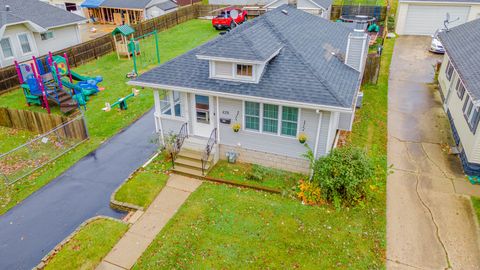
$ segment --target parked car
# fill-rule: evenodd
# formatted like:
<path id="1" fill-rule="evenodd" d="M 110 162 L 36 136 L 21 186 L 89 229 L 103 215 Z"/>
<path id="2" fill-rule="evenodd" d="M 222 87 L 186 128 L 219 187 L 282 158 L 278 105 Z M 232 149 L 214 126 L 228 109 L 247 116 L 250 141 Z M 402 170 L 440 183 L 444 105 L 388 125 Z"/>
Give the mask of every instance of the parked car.
<path id="1" fill-rule="evenodd" d="M 237 24 L 241 24 L 247 20 L 247 12 L 238 8 L 228 8 L 223 10 L 222 10 L 219 15 L 212 19 L 212 24 L 214 28 L 218 30 L 223 29 L 230 29 L 234 28 Z M 231 16 L 231 11 L 233 11 L 234 10 L 239 13 L 238 14 L 237 18 L 234 20 Z"/>
<path id="2" fill-rule="evenodd" d="M 446 53 L 445 52 L 445 50 L 442 44 L 438 38 L 438 34 L 444 31 L 443 29 L 438 29 L 432 37 L 431 45 L 429 50 L 432 52 L 442 54 Z"/>

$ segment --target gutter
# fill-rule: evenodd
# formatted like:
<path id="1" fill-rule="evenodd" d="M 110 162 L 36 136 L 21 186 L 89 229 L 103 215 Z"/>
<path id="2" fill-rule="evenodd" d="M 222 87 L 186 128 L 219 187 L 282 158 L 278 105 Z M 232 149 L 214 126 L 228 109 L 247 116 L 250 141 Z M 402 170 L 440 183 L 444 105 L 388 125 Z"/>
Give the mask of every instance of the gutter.
<path id="1" fill-rule="evenodd" d="M 293 106 L 301 108 L 311 109 L 316 110 L 322 110 L 338 112 L 343 112 L 350 113 L 353 111 L 352 108 L 346 108 L 333 106 L 312 104 L 313 103 L 298 102 L 282 100 L 260 97 L 250 96 L 235 94 L 220 92 L 210 90 L 206 90 L 190 88 L 151 83 L 147 83 L 138 81 L 131 81 L 127 82 L 128 85 L 151 88 L 183 92 L 203 94 L 213 96 L 218 96 L 240 100 L 252 101 L 253 102 L 275 103 Z"/>

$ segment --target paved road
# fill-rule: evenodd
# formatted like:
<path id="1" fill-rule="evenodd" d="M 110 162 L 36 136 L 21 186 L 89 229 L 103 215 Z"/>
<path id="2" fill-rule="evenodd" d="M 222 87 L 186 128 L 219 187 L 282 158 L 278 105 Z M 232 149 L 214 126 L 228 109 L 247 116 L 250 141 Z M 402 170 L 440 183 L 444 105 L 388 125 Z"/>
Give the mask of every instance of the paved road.
<path id="1" fill-rule="evenodd" d="M 40 262 L 41 258 L 85 220 L 96 215 L 105 215 L 120 218 L 124 214 L 110 209 L 109 204 L 110 195 L 133 171 L 147 161 L 156 150 L 156 146 L 151 143 L 154 129 L 153 112 L 151 111 L 77 163 L 63 174 L 40 190 L 33 194 L 20 204 L 0 217 L 0 269 L 30 269 Z"/>
<path id="2" fill-rule="evenodd" d="M 479 237 L 469 197 L 462 194 L 480 194 L 479 187 L 471 185 L 465 180 L 458 157 L 448 154 L 448 145 L 452 145 L 451 133 L 445 113 L 442 108 L 439 94 L 432 83 L 434 75 L 433 64 L 442 58 L 426 51 L 430 38 L 414 37 L 401 37 L 397 39 L 390 71 L 389 92 L 388 135 L 388 163 L 393 165 L 393 173 L 388 176 L 387 183 L 387 268 L 396 269 L 480 269 Z"/>

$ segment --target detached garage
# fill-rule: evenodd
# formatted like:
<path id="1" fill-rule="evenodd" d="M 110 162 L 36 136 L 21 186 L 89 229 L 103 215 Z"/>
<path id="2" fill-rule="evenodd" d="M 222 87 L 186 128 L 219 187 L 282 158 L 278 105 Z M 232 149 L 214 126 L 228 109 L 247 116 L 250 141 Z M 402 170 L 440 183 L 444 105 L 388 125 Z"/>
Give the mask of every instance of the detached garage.
<path id="1" fill-rule="evenodd" d="M 480 17 L 480 0 L 461 1 L 454 1 L 450 0 L 446 1 L 434 1 L 412 0 L 400 0 L 397 11 L 397 18 L 396 33 L 400 35 L 433 35 L 437 29 L 444 28 L 444 21 L 448 12 L 450 15 L 450 21 L 455 21 L 449 24 L 449 27 L 453 27 L 475 19 Z"/>

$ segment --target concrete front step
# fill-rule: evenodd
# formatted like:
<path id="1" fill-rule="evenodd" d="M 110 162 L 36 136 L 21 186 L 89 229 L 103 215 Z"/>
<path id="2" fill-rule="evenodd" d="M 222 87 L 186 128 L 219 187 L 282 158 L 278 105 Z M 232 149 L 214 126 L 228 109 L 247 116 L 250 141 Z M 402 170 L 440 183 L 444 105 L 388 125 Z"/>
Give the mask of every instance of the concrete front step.
<path id="1" fill-rule="evenodd" d="M 177 173 L 179 173 L 183 175 L 189 175 L 202 177 L 203 176 L 201 168 L 196 168 L 192 167 L 177 163 L 175 163 L 175 167 L 172 170 Z"/>
<path id="2" fill-rule="evenodd" d="M 179 164 L 190 167 L 194 168 L 198 168 L 201 169 L 202 167 L 202 163 L 201 159 L 195 159 L 187 158 L 180 156 L 175 160 L 175 164 Z M 211 164 L 211 158 L 210 160 L 206 162 L 206 168 L 209 168 Z"/>

